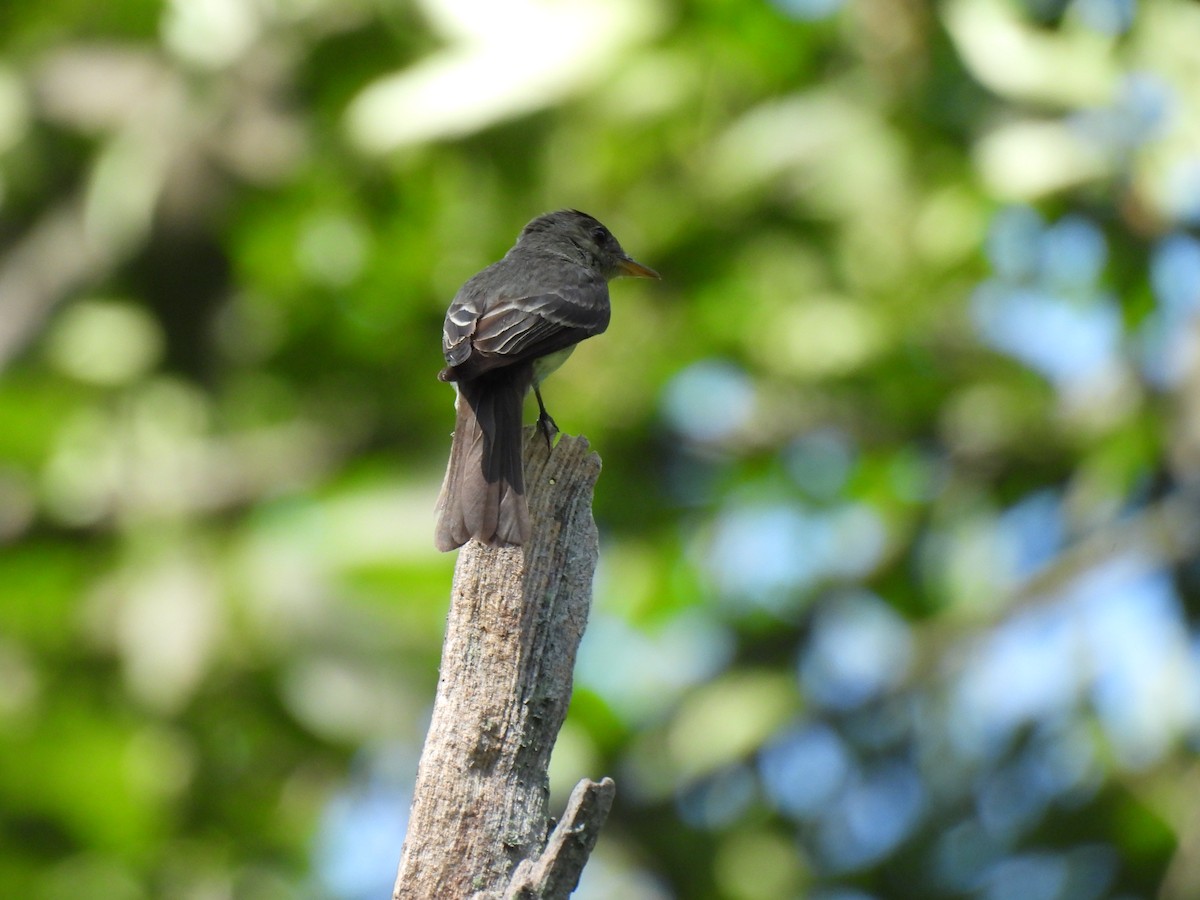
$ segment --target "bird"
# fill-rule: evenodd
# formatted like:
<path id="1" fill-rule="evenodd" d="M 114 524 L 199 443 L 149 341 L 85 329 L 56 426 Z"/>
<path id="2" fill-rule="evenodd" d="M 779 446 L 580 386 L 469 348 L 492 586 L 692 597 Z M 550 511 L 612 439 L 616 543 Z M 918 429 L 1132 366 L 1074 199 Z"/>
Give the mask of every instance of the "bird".
<path id="1" fill-rule="evenodd" d="M 493 547 L 523 546 L 530 538 L 531 526 L 524 484 L 522 412 L 525 397 L 532 389 L 539 405 L 538 431 L 550 445 L 558 427 L 547 411 L 540 390 L 541 383 L 564 362 L 580 341 L 606 331 L 610 318 L 609 281 L 621 275 L 658 279 L 658 273 L 631 258 L 610 231 L 594 217 L 573 208 L 541 214 L 528 223 L 504 257 L 470 278 L 456 293 L 445 316 L 442 345 L 446 364 L 437 377 L 456 386 L 456 420 L 446 472 L 437 503 L 436 547 L 443 552 L 455 549 L 473 539 Z"/>

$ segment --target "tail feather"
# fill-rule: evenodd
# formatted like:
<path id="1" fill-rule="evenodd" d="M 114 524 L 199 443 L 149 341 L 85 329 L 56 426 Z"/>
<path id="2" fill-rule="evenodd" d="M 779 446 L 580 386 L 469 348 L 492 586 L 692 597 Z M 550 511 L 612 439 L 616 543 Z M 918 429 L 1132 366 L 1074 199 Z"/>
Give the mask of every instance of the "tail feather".
<path id="1" fill-rule="evenodd" d="M 528 366 L 516 366 L 457 383 L 456 424 L 448 467 L 439 500 L 435 544 L 440 551 L 454 550 L 472 538 L 493 546 L 521 545 L 529 539 L 531 527 L 525 493 L 523 470 L 522 423 L 523 400 L 533 374 Z"/>

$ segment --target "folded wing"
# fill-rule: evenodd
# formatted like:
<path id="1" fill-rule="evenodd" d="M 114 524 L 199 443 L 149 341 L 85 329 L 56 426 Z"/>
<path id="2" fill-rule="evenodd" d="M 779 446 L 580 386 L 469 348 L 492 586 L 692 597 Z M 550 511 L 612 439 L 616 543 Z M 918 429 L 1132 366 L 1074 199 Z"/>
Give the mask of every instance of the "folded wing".
<path id="1" fill-rule="evenodd" d="M 469 296 L 452 304 L 445 321 L 443 347 L 448 366 L 439 377 L 448 381 L 473 378 L 490 370 L 541 357 L 563 349 L 606 330 L 610 316 L 607 285 L 603 281 L 529 296 L 494 298 L 483 304 Z"/>

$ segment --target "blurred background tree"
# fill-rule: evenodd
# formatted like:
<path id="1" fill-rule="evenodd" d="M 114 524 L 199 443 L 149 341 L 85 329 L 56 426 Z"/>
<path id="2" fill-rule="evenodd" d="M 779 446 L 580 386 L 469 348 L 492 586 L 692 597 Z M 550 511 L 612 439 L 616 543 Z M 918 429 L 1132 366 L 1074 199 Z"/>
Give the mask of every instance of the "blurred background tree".
<path id="1" fill-rule="evenodd" d="M 0 896 L 42 898 L 381 898 L 391 887 L 434 682 L 453 559 L 431 548 L 432 510 L 453 420 L 451 390 L 437 381 L 441 315 L 460 282 L 505 251 L 528 218 L 565 205 L 595 213 L 663 283 L 617 283 L 610 332 L 583 346 L 547 389 L 558 423 L 591 439 L 606 463 L 596 499 L 603 557 L 571 715 L 555 755 L 556 803 L 580 776 L 615 775 L 619 800 L 577 895 L 587 898 L 968 898 L 1038 900 L 1200 896 L 1200 642 L 1200 502 L 1200 6 L 1188 0 L 697 0 L 185 0 L 94 4 L 49 0 L 0 8 Z"/>

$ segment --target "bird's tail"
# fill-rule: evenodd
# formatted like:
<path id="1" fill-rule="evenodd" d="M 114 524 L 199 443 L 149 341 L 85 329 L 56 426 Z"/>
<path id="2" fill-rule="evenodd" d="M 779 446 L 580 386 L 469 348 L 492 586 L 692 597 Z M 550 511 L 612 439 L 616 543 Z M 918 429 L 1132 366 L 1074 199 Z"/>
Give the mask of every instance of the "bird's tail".
<path id="1" fill-rule="evenodd" d="M 434 542 L 440 551 L 454 550 L 472 538 L 493 546 L 523 545 L 530 537 L 530 520 L 526 501 L 523 471 L 522 418 L 523 403 L 532 375 L 527 366 L 513 366 L 457 383 L 456 423 L 448 466 L 437 506 L 438 518 Z"/>

